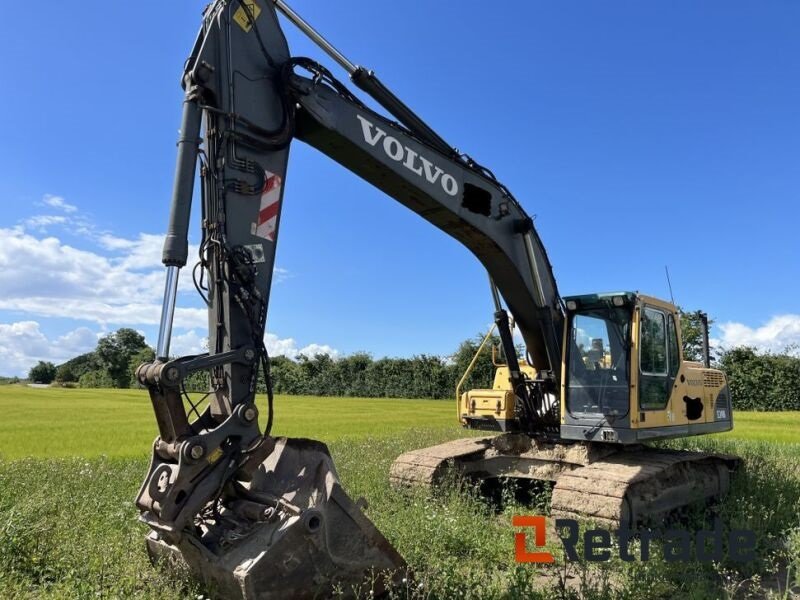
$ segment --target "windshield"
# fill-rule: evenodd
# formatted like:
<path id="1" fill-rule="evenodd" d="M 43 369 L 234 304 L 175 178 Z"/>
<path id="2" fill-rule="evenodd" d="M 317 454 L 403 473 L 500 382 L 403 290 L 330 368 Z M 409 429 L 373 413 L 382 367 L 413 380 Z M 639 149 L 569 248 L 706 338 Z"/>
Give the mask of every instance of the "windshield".
<path id="1" fill-rule="evenodd" d="M 603 307 L 588 309 L 572 315 L 568 353 L 567 394 L 567 408 L 570 413 L 590 413 L 619 416 L 627 414 L 629 403 L 629 355 L 631 315 L 629 308 Z"/>

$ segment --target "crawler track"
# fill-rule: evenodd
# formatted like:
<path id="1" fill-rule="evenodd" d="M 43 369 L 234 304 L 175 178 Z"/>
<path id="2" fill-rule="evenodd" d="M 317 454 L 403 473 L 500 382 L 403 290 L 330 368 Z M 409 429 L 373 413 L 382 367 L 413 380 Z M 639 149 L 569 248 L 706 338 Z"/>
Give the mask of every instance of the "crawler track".
<path id="1" fill-rule="evenodd" d="M 730 472 L 738 466 L 738 458 L 726 455 L 654 449 L 643 446 L 626 447 L 583 443 L 542 442 L 519 434 L 503 434 L 496 437 L 463 439 L 403 454 L 392 465 L 390 475 L 393 484 L 435 486 L 450 472 L 477 479 L 504 477 L 555 481 L 551 506 L 552 516 L 584 519 L 615 528 L 626 522 L 631 525 L 643 523 L 690 504 L 722 496 L 728 491 Z"/>

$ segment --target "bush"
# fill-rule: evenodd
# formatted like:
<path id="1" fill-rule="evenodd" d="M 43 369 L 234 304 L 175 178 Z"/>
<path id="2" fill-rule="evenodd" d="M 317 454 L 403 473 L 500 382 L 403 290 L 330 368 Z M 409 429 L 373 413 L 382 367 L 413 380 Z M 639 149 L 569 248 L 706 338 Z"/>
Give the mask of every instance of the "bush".
<path id="1" fill-rule="evenodd" d="M 55 387 L 71 389 L 79 388 L 79 383 L 76 381 L 68 381 L 62 382 L 56 381 L 50 386 Z"/>
<path id="2" fill-rule="evenodd" d="M 65 363 L 57 368 L 56 373 L 55 380 L 60 383 L 73 382 L 77 382 L 78 378 L 73 371 L 72 367 L 69 363 Z"/>
<path id="3" fill-rule="evenodd" d="M 50 362 L 40 361 L 30 371 L 28 377 L 32 382 L 36 383 L 49 384 L 53 382 L 56 376 L 56 368 L 54 364 Z"/>
<path id="4" fill-rule="evenodd" d="M 90 371 L 100 369 L 101 367 L 99 360 L 94 352 L 89 352 L 73 358 L 59 366 L 57 373 L 63 369 L 65 372 L 73 374 L 71 378 L 64 381 L 78 381 L 82 375 Z"/>
<path id="5" fill-rule="evenodd" d="M 445 358 L 420 354 L 410 358 L 383 358 L 376 360 L 366 353 L 361 352 L 335 359 L 321 353 L 312 357 L 300 356 L 296 361 L 283 356 L 270 358 L 273 389 L 278 394 L 361 397 L 452 398 L 458 381 L 471 361 L 480 343 L 482 335 L 462 343 L 453 357 Z M 494 373 L 490 349 L 487 345 L 464 389 L 492 387 Z M 263 379 L 259 384 L 259 392 L 264 392 Z"/>
<path id="6" fill-rule="evenodd" d="M 146 344 L 144 337 L 136 331 L 129 328 L 121 328 L 115 332 L 101 338 L 98 342 L 95 354 L 100 364 L 113 381 L 113 387 L 126 388 L 130 386 L 132 377 L 131 368 L 131 361 L 143 352 L 148 353 L 149 349 Z"/>
<path id="7" fill-rule="evenodd" d="M 113 388 L 115 382 L 107 371 L 103 370 L 96 370 L 85 373 L 81 376 L 78 383 L 81 388 Z"/>
<path id="8" fill-rule="evenodd" d="M 210 372 L 206 370 L 200 370 L 189 375 L 184 381 L 184 389 L 188 392 L 199 392 L 204 393 L 210 390 Z"/>
<path id="9" fill-rule="evenodd" d="M 787 354 L 759 353 L 754 347 L 741 347 L 723 352 L 719 362 L 720 367 L 727 374 L 734 408 L 740 410 L 771 411 L 800 410 L 800 358 Z"/>

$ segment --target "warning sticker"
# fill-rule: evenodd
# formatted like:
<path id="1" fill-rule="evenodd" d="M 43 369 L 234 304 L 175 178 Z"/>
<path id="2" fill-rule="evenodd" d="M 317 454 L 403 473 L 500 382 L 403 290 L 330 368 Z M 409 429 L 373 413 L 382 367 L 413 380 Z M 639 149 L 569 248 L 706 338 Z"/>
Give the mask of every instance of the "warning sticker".
<path id="1" fill-rule="evenodd" d="M 251 224 L 251 234 L 265 239 L 274 243 L 278 216 L 280 209 L 280 201 L 282 185 L 282 181 L 281 176 L 265 171 L 265 180 L 264 187 L 261 194 L 259 211 L 257 221 Z"/>
<path id="2" fill-rule="evenodd" d="M 235 12 L 233 18 L 234 20 L 244 31 L 249 33 L 253 25 L 259 16 L 261 11 L 255 0 L 243 0 L 243 2 Z"/>

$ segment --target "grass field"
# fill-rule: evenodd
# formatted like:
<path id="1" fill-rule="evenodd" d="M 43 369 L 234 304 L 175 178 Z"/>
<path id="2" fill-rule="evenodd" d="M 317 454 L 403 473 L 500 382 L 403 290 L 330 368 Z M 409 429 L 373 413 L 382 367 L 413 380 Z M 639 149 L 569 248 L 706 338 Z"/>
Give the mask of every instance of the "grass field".
<path id="1" fill-rule="evenodd" d="M 134 457 L 148 455 L 157 430 L 148 394 L 142 390 L 118 390 L 39 388 L 6 385 L 0 388 L 0 458 L 9 459 L 28 457 Z M 421 428 L 449 433 L 454 437 L 464 436 L 466 432 L 457 425 L 454 401 L 277 396 L 273 430 L 276 435 L 311 437 L 325 441 L 360 440 L 368 437 L 383 438 L 409 432 Z M 800 444 L 800 412 L 767 413 L 736 412 L 734 431 L 716 436 L 720 438 L 794 444 Z M 258 405 L 264 407 L 265 401 L 261 398 Z"/>
<path id="2" fill-rule="evenodd" d="M 132 457 L 148 455 L 157 430 L 149 397 L 146 391 L 50 388 L 34 388 L 18 386 L 0 386 L 0 457 L 10 459 L 25 457 Z M 409 431 L 420 426 L 458 432 L 454 403 L 445 401 L 277 396 L 275 400 L 275 417 L 273 432 L 277 435 L 312 437 L 323 440 L 358 440 L 367 437 L 386 437 Z M 265 407 L 266 400 L 259 397 L 258 406 Z"/>
<path id="3" fill-rule="evenodd" d="M 712 513 L 697 509 L 683 516 L 683 524 L 692 528 L 708 527 L 715 514 L 729 528 L 748 528 L 757 532 L 757 560 L 751 563 L 673 563 L 656 556 L 648 562 L 559 563 L 553 568 L 514 564 L 512 515 L 547 512 L 548 496 L 546 489 L 522 505 L 508 489 L 500 505 L 487 502 L 472 491 L 452 486 L 433 494 L 424 490 L 399 493 L 388 486 L 387 473 L 392 460 L 403 451 L 466 435 L 455 423 L 454 403 L 420 400 L 277 397 L 275 433 L 316 438 L 328 442 L 344 486 L 353 497 L 364 496 L 370 503 L 368 514 L 415 570 L 414 588 L 399 591 L 399 597 L 442 598 L 648 598 L 791 597 L 787 591 L 800 567 L 800 413 L 737 413 L 734 433 L 669 443 L 674 446 L 725 451 L 743 457 L 744 467 L 734 476 L 731 493 Z M 190 582 L 150 566 L 141 542 L 146 528 L 137 522 L 132 500 L 145 473 L 155 427 L 147 394 L 140 391 L 45 389 L 2 386 L 0 394 L 0 598 L 89 597 L 196 598 L 203 593 Z"/>

